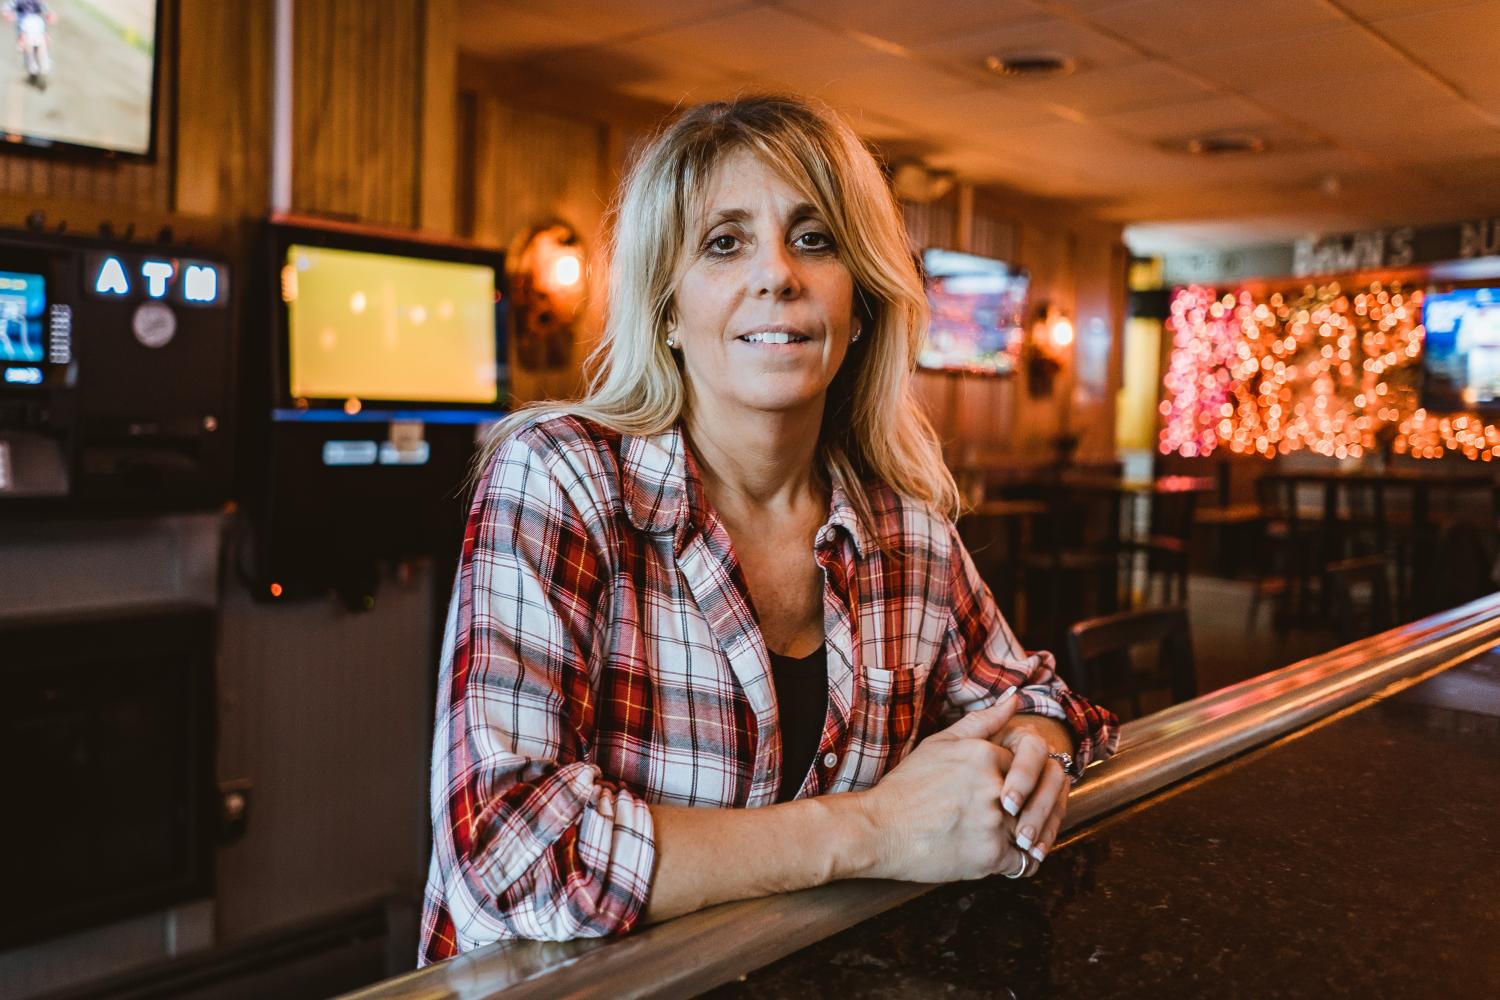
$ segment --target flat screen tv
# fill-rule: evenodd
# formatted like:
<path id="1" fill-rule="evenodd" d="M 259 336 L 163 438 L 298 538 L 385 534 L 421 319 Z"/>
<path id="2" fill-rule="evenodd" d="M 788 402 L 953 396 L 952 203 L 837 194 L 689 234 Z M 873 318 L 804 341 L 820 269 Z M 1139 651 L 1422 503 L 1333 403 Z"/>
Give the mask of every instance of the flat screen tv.
<path id="1" fill-rule="evenodd" d="M 154 151 L 154 112 L 158 62 L 160 17 L 159 0 L 0 0 L 0 31 L 15 43 L 0 45 L 0 77 L 4 82 L 4 95 L 0 102 L 0 133 L 9 142 L 25 146 L 65 150 L 85 150 L 129 157 L 149 157 Z"/>
<path id="2" fill-rule="evenodd" d="M 931 315 L 927 342 L 918 359 L 921 368 L 968 373 L 1000 375 L 1012 372 L 1019 361 L 1028 288 L 1028 273 L 998 260 L 929 247 L 923 254 L 922 262 Z"/>
<path id="3" fill-rule="evenodd" d="M 1436 412 L 1451 412 L 1469 410 L 1500 411 L 1500 287 L 1479 287 L 1427 293 L 1423 307 L 1424 338 L 1423 351 L 1423 406 Z"/>
<path id="4" fill-rule="evenodd" d="M 508 371 L 500 311 L 503 265 L 500 253 L 463 246 L 390 239 L 331 229 L 276 227 L 272 261 L 279 276 L 276 412 L 279 419 L 388 419 L 392 412 L 408 411 L 423 419 L 489 420 L 508 402 Z"/>
<path id="5" fill-rule="evenodd" d="M 43 327 L 43 317 L 46 307 L 46 281 L 43 275 L 0 270 L 0 362 L 41 363 L 46 357 Z"/>

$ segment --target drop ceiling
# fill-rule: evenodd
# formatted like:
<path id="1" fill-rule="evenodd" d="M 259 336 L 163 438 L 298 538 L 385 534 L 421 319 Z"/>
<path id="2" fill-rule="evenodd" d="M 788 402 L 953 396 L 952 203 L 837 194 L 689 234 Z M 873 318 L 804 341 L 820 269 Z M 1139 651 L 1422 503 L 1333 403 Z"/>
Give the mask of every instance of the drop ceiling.
<path id="1" fill-rule="evenodd" d="M 1387 225 L 1457 220 L 1500 212 L 1500 0 L 853 0 L 459 0 L 463 51 L 483 60 L 572 80 L 670 106 L 766 88 L 815 94 L 844 110 L 865 137 L 973 181 L 1086 204 L 1096 215 L 1126 224 L 1129 242 L 1140 252 L 1230 247 Z M 986 56 L 1036 50 L 1056 51 L 1077 61 L 1074 74 L 1046 79 L 1005 79 L 983 69 Z M 1192 135 L 1250 131 L 1265 138 L 1266 152 L 1200 159 L 1181 150 Z"/>

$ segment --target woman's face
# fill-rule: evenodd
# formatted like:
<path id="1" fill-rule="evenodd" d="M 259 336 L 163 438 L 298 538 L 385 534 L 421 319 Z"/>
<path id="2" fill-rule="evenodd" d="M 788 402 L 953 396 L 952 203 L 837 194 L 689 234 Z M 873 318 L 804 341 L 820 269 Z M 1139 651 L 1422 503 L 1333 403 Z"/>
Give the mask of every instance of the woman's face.
<path id="1" fill-rule="evenodd" d="M 669 333 L 681 352 L 692 400 L 703 410 L 820 411 L 824 394 L 846 356 L 852 331 L 854 282 L 833 241 L 830 228 L 805 198 L 754 154 L 738 150 L 722 160 L 708 184 L 701 217 L 690 223 L 674 300 L 676 314 Z"/>

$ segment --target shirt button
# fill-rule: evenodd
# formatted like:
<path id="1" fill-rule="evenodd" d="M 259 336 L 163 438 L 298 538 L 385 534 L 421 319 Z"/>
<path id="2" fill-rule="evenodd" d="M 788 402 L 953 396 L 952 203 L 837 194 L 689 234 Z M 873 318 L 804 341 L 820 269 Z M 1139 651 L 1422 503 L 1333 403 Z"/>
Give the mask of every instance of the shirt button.
<path id="1" fill-rule="evenodd" d="M 837 764 L 838 759 L 835 753 L 829 751 L 823 758 L 823 763 L 825 767 L 831 769 Z"/>

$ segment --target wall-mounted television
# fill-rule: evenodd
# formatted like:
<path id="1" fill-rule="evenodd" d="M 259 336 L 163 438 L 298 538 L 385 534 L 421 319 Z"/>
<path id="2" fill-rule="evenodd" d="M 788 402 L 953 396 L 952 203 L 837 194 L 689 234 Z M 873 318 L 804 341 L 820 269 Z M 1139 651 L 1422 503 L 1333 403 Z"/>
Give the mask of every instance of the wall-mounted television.
<path id="1" fill-rule="evenodd" d="M 278 276 L 275 345 L 278 419 L 388 419 L 392 411 L 419 411 L 429 420 L 442 411 L 459 420 L 468 412 L 476 423 L 492 419 L 508 402 L 508 368 L 500 312 L 503 269 L 501 254 L 476 248 L 385 239 L 378 236 L 312 227 L 276 226 L 272 262 Z"/>
<path id="2" fill-rule="evenodd" d="M 924 277 L 931 314 L 927 342 L 918 359 L 921 368 L 976 374 L 1002 375 L 1014 371 L 1019 361 L 1027 301 L 1028 273 L 999 260 L 929 247 L 922 255 Z"/>
<path id="3" fill-rule="evenodd" d="M 14 39 L 14 45 L 0 45 L 0 77 L 5 83 L 0 105 L 0 138 L 22 146 L 62 150 L 83 150 L 144 159 L 154 153 L 154 111 L 159 62 L 160 0 L 0 0 L 0 36 Z"/>
<path id="4" fill-rule="evenodd" d="M 1423 351 L 1423 406 L 1436 412 L 1477 411 L 1500 412 L 1500 287 L 1472 287 L 1427 293 L 1423 307 L 1424 338 Z"/>

